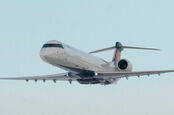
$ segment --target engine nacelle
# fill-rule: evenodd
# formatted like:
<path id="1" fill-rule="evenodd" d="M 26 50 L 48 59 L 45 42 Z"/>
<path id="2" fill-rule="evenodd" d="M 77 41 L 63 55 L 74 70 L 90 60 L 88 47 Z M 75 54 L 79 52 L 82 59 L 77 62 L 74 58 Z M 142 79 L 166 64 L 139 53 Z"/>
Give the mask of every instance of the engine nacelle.
<path id="1" fill-rule="evenodd" d="M 129 63 L 131 62 L 126 59 L 123 59 L 118 62 L 118 66 L 119 70 L 130 71 L 132 71 L 133 68 L 131 63 Z"/>

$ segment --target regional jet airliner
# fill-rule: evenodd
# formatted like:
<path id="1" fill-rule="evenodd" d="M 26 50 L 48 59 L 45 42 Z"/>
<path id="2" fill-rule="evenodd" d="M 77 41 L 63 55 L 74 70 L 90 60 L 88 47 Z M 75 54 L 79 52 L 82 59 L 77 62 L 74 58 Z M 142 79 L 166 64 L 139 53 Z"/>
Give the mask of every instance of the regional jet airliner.
<path id="1" fill-rule="evenodd" d="M 121 59 L 121 52 L 125 49 L 131 49 L 152 50 L 158 50 L 160 49 L 150 48 L 135 47 L 127 46 L 123 46 L 120 42 L 116 42 L 116 45 L 112 47 L 102 49 L 87 53 L 85 53 L 59 41 L 53 40 L 54 41 L 50 41 L 43 45 L 42 50 L 41 48 L 40 56 L 42 60 L 54 66 L 58 67 L 67 71 L 66 73 L 57 74 L 40 76 L 21 77 L 7 78 L 0 78 L 0 79 L 9 80 L 24 80 L 28 81 L 33 80 L 36 82 L 39 80 L 41 80 L 44 82 L 48 80 L 51 80 L 56 83 L 56 81 L 69 81 L 67 82 L 71 83 L 74 81 L 80 82 L 78 83 L 83 84 L 95 84 L 108 85 L 116 83 L 116 82 L 122 78 L 126 78 L 127 79 L 130 77 L 136 76 L 138 77 L 146 75 L 148 76 L 156 74 L 159 75 L 165 73 L 174 72 L 174 70 L 151 71 L 132 71 L 132 64 L 126 59 Z M 113 58 L 111 62 L 108 62 L 103 59 L 96 57 L 91 54 L 101 52 L 108 50 L 115 50 Z"/>

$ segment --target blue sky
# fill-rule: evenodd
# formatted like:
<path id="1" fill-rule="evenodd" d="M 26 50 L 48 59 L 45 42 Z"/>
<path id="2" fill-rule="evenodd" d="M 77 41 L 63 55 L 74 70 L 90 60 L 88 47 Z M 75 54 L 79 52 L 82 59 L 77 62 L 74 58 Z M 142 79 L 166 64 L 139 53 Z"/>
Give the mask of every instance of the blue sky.
<path id="1" fill-rule="evenodd" d="M 45 63 L 39 57 L 40 49 L 44 43 L 50 40 L 58 40 L 87 52 L 98 49 L 114 45 L 117 40 L 126 45 L 140 46 L 145 47 L 155 47 L 163 50 L 159 52 L 129 50 L 125 50 L 121 56 L 130 60 L 134 66 L 134 71 L 150 70 L 174 69 L 174 55 L 173 51 L 174 25 L 174 0 L 85 0 L 32 0 L 28 1 L 18 0 L 0 0 L 0 50 L 1 54 L 0 61 L 0 73 L 1 77 L 13 77 L 20 76 L 43 75 L 65 72 L 63 70 L 56 68 Z M 174 86 L 174 73 L 154 77 L 132 78 L 128 80 L 124 79 L 120 80 L 117 85 L 105 86 L 95 85 L 97 86 L 84 86 L 74 82 L 71 86 L 66 82 L 59 82 L 56 84 L 49 82 L 44 83 L 40 82 L 36 83 L 32 82 L 27 83 L 22 81 L 0 81 L 0 114 L 5 115 L 53 115 L 57 114 L 66 115 L 72 114 L 73 115 L 94 115 L 98 114 L 103 115 L 113 115 L 117 114 L 122 115 L 152 115 L 156 114 L 161 115 L 165 114 L 170 115 L 174 114 L 173 108 L 174 104 L 173 98 L 174 94 L 173 90 Z M 113 50 L 95 55 L 110 61 L 113 55 Z"/>

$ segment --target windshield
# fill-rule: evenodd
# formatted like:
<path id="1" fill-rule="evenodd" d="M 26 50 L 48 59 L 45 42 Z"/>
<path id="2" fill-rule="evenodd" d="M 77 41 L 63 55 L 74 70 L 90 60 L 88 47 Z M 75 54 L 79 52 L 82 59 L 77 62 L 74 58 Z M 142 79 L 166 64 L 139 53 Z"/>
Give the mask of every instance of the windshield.
<path id="1" fill-rule="evenodd" d="M 62 44 L 46 44 L 41 48 L 49 48 L 47 47 L 52 48 L 57 48 L 55 47 L 60 48 L 64 48 Z"/>

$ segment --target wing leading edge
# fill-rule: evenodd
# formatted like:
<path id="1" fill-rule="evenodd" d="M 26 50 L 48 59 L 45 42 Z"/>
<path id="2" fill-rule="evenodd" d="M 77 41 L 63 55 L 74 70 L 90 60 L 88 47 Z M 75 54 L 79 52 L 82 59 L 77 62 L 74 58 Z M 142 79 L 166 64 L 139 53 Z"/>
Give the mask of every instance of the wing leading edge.
<path id="1" fill-rule="evenodd" d="M 70 78 L 68 75 L 68 73 L 63 73 L 61 74 L 55 74 L 51 75 L 39 76 L 35 76 L 25 77 L 21 77 L 7 78 L 0 78 L 2 80 L 26 80 L 27 81 L 32 80 L 36 81 L 41 80 L 45 81 L 44 82 L 48 80 L 53 80 L 54 82 L 59 81 L 73 81 L 77 80 L 74 78 Z"/>
<path id="2" fill-rule="evenodd" d="M 101 78 L 99 77 L 104 78 L 110 77 L 113 78 L 127 78 L 135 76 L 139 77 L 142 76 L 147 75 L 148 76 L 157 74 L 158 75 L 166 73 L 169 73 L 174 72 L 174 70 L 166 70 L 162 71 L 147 71 L 133 72 L 96 72 L 97 75 L 99 75 L 95 77 Z"/>

